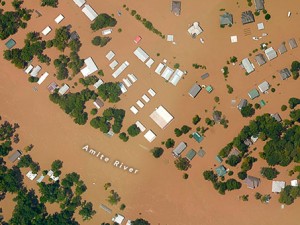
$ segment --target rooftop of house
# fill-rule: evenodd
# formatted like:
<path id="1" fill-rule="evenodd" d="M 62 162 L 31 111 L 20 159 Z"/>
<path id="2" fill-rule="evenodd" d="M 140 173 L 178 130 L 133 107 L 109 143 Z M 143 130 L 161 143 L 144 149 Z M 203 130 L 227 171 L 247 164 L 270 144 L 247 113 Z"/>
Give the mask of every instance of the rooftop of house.
<path id="1" fill-rule="evenodd" d="M 229 25 L 233 24 L 233 18 L 232 14 L 231 14 L 227 12 L 226 12 L 222 15 L 220 15 L 220 25 Z"/>
<path id="2" fill-rule="evenodd" d="M 242 21 L 243 24 L 247 24 L 250 23 L 255 22 L 254 16 L 252 12 L 250 10 L 248 11 L 242 12 L 242 13 L 241 17 Z"/>
<path id="3" fill-rule="evenodd" d="M 176 16 L 179 16 L 181 12 L 181 1 L 172 1 L 171 10 Z"/>

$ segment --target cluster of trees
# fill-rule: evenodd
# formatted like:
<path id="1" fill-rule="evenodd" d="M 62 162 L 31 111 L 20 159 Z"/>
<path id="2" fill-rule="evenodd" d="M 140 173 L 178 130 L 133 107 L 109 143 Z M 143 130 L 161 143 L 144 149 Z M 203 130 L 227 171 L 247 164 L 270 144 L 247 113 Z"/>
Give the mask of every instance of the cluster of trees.
<path id="1" fill-rule="evenodd" d="M 164 150 L 160 147 L 155 147 L 152 149 L 151 150 L 152 155 L 156 158 L 158 158 L 163 154 Z"/>
<path id="2" fill-rule="evenodd" d="M 54 60 L 54 66 L 55 66 L 57 71 L 56 72 L 56 76 L 58 80 L 62 80 L 67 79 L 69 75 L 69 70 L 68 72 L 67 66 L 70 60 L 67 56 L 61 54 L 60 56 L 59 54 L 59 58 Z"/>
<path id="3" fill-rule="evenodd" d="M 220 181 L 218 181 L 218 176 L 212 170 L 208 170 L 203 172 L 203 176 L 205 180 L 211 181 L 215 189 L 218 190 L 219 193 L 223 195 L 225 194 L 226 190 L 231 191 L 236 189 L 240 189 L 242 185 L 242 184 L 234 179 L 228 179 L 228 180 L 224 182 Z"/>
<path id="4" fill-rule="evenodd" d="M 174 147 L 175 143 L 176 142 L 172 139 L 170 138 L 169 137 L 165 143 L 164 143 L 166 148 L 168 149 Z"/>
<path id="5" fill-rule="evenodd" d="M 289 205 L 292 204 L 297 197 L 300 197 L 300 188 L 299 186 L 295 187 L 288 185 L 280 192 L 279 202 L 283 204 Z"/>
<path id="6" fill-rule="evenodd" d="M 87 86 L 92 85 L 96 83 L 99 79 L 98 80 L 97 76 L 93 75 L 92 76 L 84 77 L 86 78 L 81 78 L 79 79 L 79 83 L 80 83 L 85 87 L 89 87 Z"/>
<path id="7" fill-rule="evenodd" d="M 114 133 L 119 133 L 122 127 L 122 123 L 125 116 L 125 111 L 122 109 L 110 108 L 103 110 L 103 114 L 101 118 L 100 116 L 94 118 L 90 121 L 90 125 L 96 129 L 100 129 L 100 131 L 104 133 L 108 133 L 111 128 Z M 112 125 L 110 121 L 113 119 L 114 119 L 114 123 Z"/>
<path id="8" fill-rule="evenodd" d="M 131 13 L 130 14 L 136 18 L 136 20 L 140 21 L 147 29 L 160 36 L 160 37 L 165 38 L 165 34 L 164 36 L 161 31 L 157 30 L 150 21 L 149 22 L 146 18 L 142 18 L 139 14 L 138 15 L 136 10 L 131 10 Z"/>
<path id="9" fill-rule="evenodd" d="M 175 127 L 174 132 L 176 136 L 177 137 L 181 136 L 183 134 L 187 134 L 191 129 L 192 128 L 186 125 L 184 125 L 180 128 L 182 129 L 176 128 Z"/>
<path id="10" fill-rule="evenodd" d="M 139 218 L 140 219 L 137 219 L 133 221 L 131 221 L 131 224 L 134 225 L 149 225 L 151 224 L 147 221 L 143 219 Z"/>
<path id="11" fill-rule="evenodd" d="M 291 65 L 291 69 L 290 69 L 292 73 L 294 79 L 296 80 L 299 76 L 300 66 L 300 62 L 298 61 L 293 61 Z"/>
<path id="12" fill-rule="evenodd" d="M 247 104 L 246 106 L 241 109 L 241 115 L 244 117 L 252 117 L 255 113 L 255 109 L 254 109 L 252 104 Z"/>
<path id="13" fill-rule="evenodd" d="M 93 31 L 96 31 L 103 28 L 110 27 L 114 27 L 117 23 L 116 19 L 107 14 L 103 13 L 101 14 L 99 14 L 90 26 Z"/>
<path id="14" fill-rule="evenodd" d="M 196 125 L 200 122 L 201 118 L 200 119 L 199 115 L 195 115 L 192 120 L 192 122 L 195 126 Z"/>
<path id="15" fill-rule="evenodd" d="M 290 109 L 294 109 L 296 106 L 300 104 L 300 99 L 293 97 L 291 98 L 290 98 L 288 102 L 289 104 Z"/>
<path id="16" fill-rule="evenodd" d="M 63 52 L 64 51 L 67 46 L 68 48 L 68 44 L 70 37 L 70 32 L 68 28 L 69 27 L 63 26 L 55 30 L 55 36 L 53 40 L 52 39 L 53 46 L 57 48 L 59 50 Z"/>
<path id="17" fill-rule="evenodd" d="M 59 2 L 57 1 L 59 0 L 41 0 L 41 6 L 48 6 L 56 8 L 57 7 Z"/>
<path id="18" fill-rule="evenodd" d="M 130 127 L 128 127 L 127 131 L 130 136 L 133 137 L 138 136 L 136 135 L 140 134 L 141 131 L 139 127 L 135 124 L 131 125 Z"/>
<path id="19" fill-rule="evenodd" d="M 118 193 L 113 190 L 111 190 L 107 200 L 111 205 L 115 205 L 119 203 L 121 199 L 121 198 Z"/>
<path id="20" fill-rule="evenodd" d="M 122 93 L 120 87 L 118 83 L 108 82 L 107 82 L 103 84 L 98 88 L 98 93 L 101 98 L 105 101 L 108 99 L 110 103 L 115 103 L 119 101 L 120 101 L 120 97 L 119 97 L 121 94 Z"/>
<path id="21" fill-rule="evenodd" d="M 5 50 L 3 55 L 6 60 L 10 61 L 18 68 L 22 69 L 26 66 L 28 62 L 32 60 L 34 56 L 37 56 L 39 60 L 43 63 L 49 64 L 51 60 L 48 56 L 43 54 L 44 49 L 45 50 L 46 46 L 46 42 L 41 40 L 39 33 L 35 32 L 32 32 L 28 33 L 25 40 L 24 41 L 25 45 L 22 49 L 16 48 L 9 50 Z"/>
<path id="22" fill-rule="evenodd" d="M 239 156 L 234 155 L 230 155 L 226 160 L 225 162 L 227 162 L 225 163 L 231 166 L 235 166 L 239 163 L 241 162 L 241 157 Z"/>
<path id="23" fill-rule="evenodd" d="M 267 167 L 262 167 L 260 172 L 262 176 L 269 180 L 272 180 L 276 178 L 279 173 L 280 172 L 275 169 L 276 168 Z"/>
<path id="24" fill-rule="evenodd" d="M 88 89 L 85 89 L 80 92 L 74 93 L 69 93 L 62 96 L 55 92 L 55 93 L 49 95 L 50 100 L 56 104 L 58 104 L 62 110 L 69 115 L 74 118 L 74 122 L 80 125 L 81 125 L 85 124 L 88 118 L 88 114 L 84 111 L 86 102 L 91 99 L 95 99 L 97 98 L 97 94 L 95 92 Z"/>
<path id="25" fill-rule="evenodd" d="M 3 40 L 16 33 L 20 27 L 24 29 L 25 28 L 27 27 L 27 23 L 24 21 L 29 21 L 31 17 L 31 11 L 23 8 L 21 8 L 23 1 L 19 0 L 15 0 L 11 2 L 13 6 L 15 10 L 16 11 L 7 11 L 1 10 L 0 13 L 0 39 Z"/>
<path id="26" fill-rule="evenodd" d="M 178 170 L 181 170 L 186 171 L 190 166 L 190 161 L 186 158 L 178 157 L 174 162 L 175 165 Z"/>
<path id="27" fill-rule="evenodd" d="M 30 155 L 23 155 L 18 162 L 17 166 L 20 168 L 25 168 L 23 167 L 27 168 L 30 167 L 30 168 L 32 171 L 32 173 L 37 174 L 37 173 L 40 169 L 40 167 L 38 163 L 33 161 Z"/>
<path id="28" fill-rule="evenodd" d="M 125 142 L 127 142 L 129 140 L 129 136 L 124 132 L 123 132 L 119 134 L 119 138 Z"/>
<path id="29" fill-rule="evenodd" d="M 16 130 L 19 126 L 19 125 L 15 123 L 14 125 L 13 125 L 7 121 L 4 121 L 0 126 L 0 141 L 2 142 L 0 145 L 0 156 L 6 156 L 8 155 L 11 150 L 12 152 L 13 148 L 10 146 L 12 145 L 11 138 L 13 137 Z M 1 117 L 0 115 L 0 119 L 1 121 Z"/>
<path id="30" fill-rule="evenodd" d="M 112 38 L 110 37 L 105 37 L 95 36 L 92 41 L 92 44 L 96 46 L 104 47 Z"/>

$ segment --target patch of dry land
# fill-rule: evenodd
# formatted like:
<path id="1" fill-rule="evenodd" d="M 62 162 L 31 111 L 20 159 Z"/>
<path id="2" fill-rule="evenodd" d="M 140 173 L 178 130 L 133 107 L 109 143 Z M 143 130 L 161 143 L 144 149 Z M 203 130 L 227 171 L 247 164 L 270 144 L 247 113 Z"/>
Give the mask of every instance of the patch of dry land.
<path id="1" fill-rule="evenodd" d="M 281 209 L 277 194 L 271 193 L 271 181 L 261 177 L 260 168 L 268 164 L 257 155 L 264 145 L 262 141 L 255 142 L 257 161 L 249 173 L 262 179 L 261 185 L 254 190 L 249 189 L 243 184 L 242 188 L 222 195 L 218 194 L 211 184 L 203 179 L 202 172 L 216 167 L 215 157 L 221 148 L 231 141 L 252 118 L 244 118 L 236 107 L 241 98 L 245 98 L 253 105 L 261 100 L 266 102 L 265 106 L 256 111 L 256 115 L 279 112 L 282 118 L 288 118 L 288 111 L 281 112 L 280 107 L 287 102 L 290 97 L 299 97 L 299 81 L 292 78 L 282 80 L 278 71 L 284 68 L 290 68 L 292 61 L 299 59 L 300 47 L 291 50 L 287 42 L 292 37 L 300 44 L 299 19 L 299 1 L 265 1 L 265 6 L 271 17 L 267 22 L 262 11 L 252 24 L 241 25 L 241 12 L 248 10 L 255 11 L 255 4 L 249 8 L 246 0 L 226 1 L 182 1 L 181 16 L 175 16 L 170 10 L 171 0 L 133 1 L 104 1 L 89 0 L 88 4 L 98 13 L 113 14 L 118 22 L 109 36 L 113 39 L 103 48 L 92 45 L 91 40 L 97 35 L 101 36 L 101 30 L 94 32 L 90 29 L 91 22 L 71 0 L 59 1 L 59 8 L 41 7 L 39 1 L 24 1 L 24 7 L 38 10 L 43 16 L 33 13 L 26 29 L 20 29 L 18 33 L 11 36 L 17 43 L 15 47 L 23 48 L 23 40 L 28 32 L 33 31 L 41 32 L 47 25 L 53 29 L 47 36 L 41 35 L 44 40 L 53 39 L 57 28 L 71 24 L 73 29 L 79 34 L 82 45 L 79 54 L 81 58 L 92 57 L 98 68 L 103 70 L 105 76 L 100 78 L 105 82 L 120 81 L 132 72 L 138 79 L 121 97 L 121 101 L 114 103 L 104 102 L 104 107 L 99 110 L 97 115 L 101 116 L 104 109 L 112 106 L 126 111 L 122 132 L 138 120 L 147 128 L 144 132 L 126 142 L 119 139 L 117 134 L 110 137 L 91 127 L 88 122 L 95 116 L 89 114 L 93 106 L 90 99 L 85 110 L 89 115 L 89 121 L 83 126 L 78 125 L 55 104 L 50 101 L 47 86 L 54 80 L 60 85 L 66 83 L 71 87 L 70 92 L 76 92 L 84 87 L 80 84 L 73 86 L 83 74 L 78 74 L 71 80 L 58 81 L 54 76 L 55 68 L 52 62 L 49 66 L 39 63 L 35 57 L 32 64 L 43 66 L 39 76 L 45 72 L 50 74 L 41 85 L 27 82 L 28 75 L 1 57 L 0 78 L 0 113 L 3 119 L 19 123 L 20 147 L 33 143 L 35 148 L 30 153 L 33 159 L 40 163 L 41 168 L 48 168 L 55 159 L 63 160 L 63 174 L 76 171 L 87 186 L 84 198 L 92 202 L 97 213 L 92 220 L 84 223 L 78 215 L 78 221 L 83 224 L 97 224 L 111 220 L 115 213 L 120 213 L 128 219 L 143 218 L 154 224 L 183 225 L 201 224 L 208 225 L 230 224 L 254 225 L 284 224 L 294 225 L 298 224 L 300 201 Z M 160 143 L 172 137 L 177 145 L 183 140 L 188 146 L 183 155 L 192 148 L 198 151 L 201 147 L 207 152 L 203 158 L 196 156 L 187 172 L 190 177 L 186 180 L 182 178 L 183 172 L 176 169 L 171 149 L 167 149 Z M 204 140 L 199 144 L 188 135 L 199 126 L 207 127 L 204 118 L 212 118 L 213 109 L 220 110 L 229 122 L 226 129 L 217 124 L 206 131 Z M 165 58 L 169 67 L 173 68 L 176 63 L 180 64 L 180 69 L 187 72 L 175 87 L 153 71 Z M 161 129 L 149 116 L 161 104 L 173 115 L 174 119 L 165 129 Z M 145 28 L 143 24 L 130 15 L 131 10 L 136 10 L 142 17 L 152 22 L 155 27 L 165 35 L 173 34 L 175 43 L 169 42 Z M 274 48 L 278 56 L 261 67 L 255 62 L 255 55 L 264 52 L 259 48 L 263 42 Z M 105 56 L 111 50 L 116 54 L 115 59 L 121 64 L 126 60 L 130 64 L 120 76 L 115 79 L 110 75 L 113 73 Z M 119 210 L 120 204 L 111 207 L 107 201 L 108 192 L 102 186 L 109 181 L 121 197 L 121 202 L 127 204 L 124 211 Z M 268 81 L 276 90 L 274 93 L 270 91 L 251 101 L 246 93 L 264 81 Z M 150 69 L 132 53 L 140 46 L 155 61 Z M 213 86 L 212 94 L 202 90 L 196 98 L 191 98 L 188 93 L 194 83 Z M 5 221 L 10 219 L 14 205 L 12 197 L 8 195 L 1 205 Z M 233 27 L 220 28 L 219 16 L 224 13 L 221 9 L 233 14 Z M 198 21 L 204 32 L 194 39 L 186 31 L 194 21 Z M 243 68 L 239 65 L 242 59 L 248 57 L 255 67 L 255 71 L 246 76 Z M 269 204 L 262 204 L 253 198 L 255 193 L 271 194 L 272 199 Z M 281 174 L 275 179 L 289 182 L 293 177 L 287 176 L 290 167 L 277 167 Z M 177 138 L 173 130 L 187 124 L 193 129 L 187 134 Z M 161 158 L 156 159 L 149 153 L 152 148 L 162 146 L 165 150 Z M 56 48 L 45 49 L 46 54 L 53 60 L 60 54 Z M 86 145 L 103 155 L 102 159 L 98 158 L 82 149 Z M 157 135 L 156 139 L 150 143 L 143 136 L 150 129 Z M 286 42 L 287 52 L 281 55 L 277 51 L 282 42 Z M 234 65 L 227 65 L 226 60 L 235 55 L 239 61 Z M 229 66 L 229 77 L 225 80 L 221 70 L 224 66 Z M 192 124 L 192 119 L 197 113 L 202 119 L 197 126 Z M 100 204 L 104 204 L 113 210 L 112 215 L 99 208 Z M 38 189 L 35 181 L 29 181 L 25 178 L 26 185 L 31 188 Z M 58 25 L 53 21 L 61 13 L 66 18 Z M 239 201 L 239 196 L 249 194 L 249 202 Z M 141 110 L 135 103 L 140 99 L 146 104 Z M 133 104 L 140 111 L 134 115 L 129 109 Z M 194 64 L 205 65 L 206 69 L 196 69 L 191 66 Z M 229 38 L 237 34 L 238 43 L 231 43 Z M 151 87 L 157 94 L 152 98 L 147 92 Z M 147 104 L 140 98 L 145 94 L 151 99 Z M 258 30 L 256 25 L 260 22 L 264 22 L 264 30 Z M 232 94 L 228 94 L 226 84 L 230 85 L 234 90 Z M 143 39 L 137 44 L 133 41 L 138 34 Z M 209 72 L 209 77 L 203 81 L 200 76 Z M 1 51 L 5 50 L 5 41 L 1 41 Z M 215 95 L 220 98 L 219 104 L 214 101 Z M 49 211 L 57 206 L 46 205 Z M 238 168 L 232 177 L 237 179 Z M 257 41 L 251 37 L 263 37 Z M 288 11 L 292 12 L 291 18 L 287 16 Z M 120 162 L 117 168 L 115 160 Z M 205 41 L 202 45 L 200 37 Z M 90 89 L 95 90 L 91 84 Z M 251 52 L 258 49 L 256 53 Z"/>

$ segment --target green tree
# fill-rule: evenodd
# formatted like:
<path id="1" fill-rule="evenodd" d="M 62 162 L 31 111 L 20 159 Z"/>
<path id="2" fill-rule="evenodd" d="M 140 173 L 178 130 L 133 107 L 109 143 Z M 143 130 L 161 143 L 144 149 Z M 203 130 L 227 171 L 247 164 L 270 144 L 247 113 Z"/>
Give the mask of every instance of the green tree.
<path id="1" fill-rule="evenodd" d="M 68 46 L 68 42 L 70 37 L 70 33 L 67 27 L 65 26 L 55 30 L 55 36 L 53 40 L 52 39 L 53 44 L 58 50 L 63 51 L 64 51 L 67 46 Z"/>
<path id="2" fill-rule="evenodd" d="M 174 161 L 174 163 L 175 165 L 178 170 L 182 170 L 185 171 L 189 168 L 190 164 L 189 160 L 185 158 L 180 157 L 178 158 Z"/>
<path id="3" fill-rule="evenodd" d="M 247 178 L 247 173 L 244 171 L 242 171 L 238 173 L 238 175 L 239 179 L 244 180 Z"/>
<path id="4" fill-rule="evenodd" d="M 110 194 L 108 197 L 108 202 L 112 205 L 114 205 L 118 203 L 121 199 L 121 198 L 118 194 L 118 193 L 113 190 L 112 191 L 111 189 Z"/>
<path id="5" fill-rule="evenodd" d="M 137 136 L 141 131 L 139 127 L 135 124 L 131 125 L 127 130 L 128 134 L 133 137 Z"/>
<path id="6" fill-rule="evenodd" d="M 192 128 L 186 125 L 183 125 L 181 128 L 182 133 L 187 134 L 191 129 Z"/>
<path id="7" fill-rule="evenodd" d="M 120 99 L 119 97 L 121 94 L 122 93 L 119 85 L 117 84 L 119 83 L 107 82 L 103 84 L 98 88 L 98 93 L 101 98 L 102 98 L 105 102 L 108 98 L 109 102 L 114 103 L 118 102 Z"/>
<path id="8" fill-rule="evenodd" d="M 293 109 L 299 104 L 300 104 L 300 99 L 293 97 L 289 99 L 288 104 L 289 102 L 289 106 L 292 110 Z"/>
<path id="9" fill-rule="evenodd" d="M 63 165 L 63 162 L 60 160 L 57 160 L 53 161 L 51 165 L 51 169 L 53 172 L 57 171 L 61 169 Z"/>
<path id="10" fill-rule="evenodd" d="M 41 0 L 41 6 L 50 6 L 56 8 L 57 8 L 58 4 L 58 0 Z"/>
<path id="11" fill-rule="evenodd" d="M 201 118 L 197 115 L 195 115 L 192 120 L 192 122 L 195 126 L 196 125 L 200 122 Z"/>
<path id="12" fill-rule="evenodd" d="M 25 166 L 25 168 L 30 166 L 33 162 L 33 161 L 30 155 L 23 155 L 20 159 L 17 165 L 19 168 L 24 168 Z"/>
<path id="13" fill-rule="evenodd" d="M 169 137 L 165 143 L 166 148 L 170 148 L 174 147 L 175 143 L 176 142 L 172 139 L 170 138 Z"/>
<path id="14" fill-rule="evenodd" d="M 174 132 L 176 136 L 176 137 L 180 137 L 181 136 L 183 132 L 181 130 L 177 128 L 176 129 L 175 127 Z"/>
<path id="15" fill-rule="evenodd" d="M 277 176 L 279 173 L 275 168 L 267 167 L 262 167 L 260 172 L 262 176 L 268 179 L 268 180 L 272 180 L 277 177 Z"/>
<path id="16" fill-rule="evenodd" d="M 241 113 L 243 117 L 251 117 L 255 114 L 255 110 L 252 106 L 252 104 L 248 104 L 248 105 L 244 107 L 241 109 Z"/>
<path id="17" fill-rule="evenodd" d="M 270 14 L 266 14 L 265 17 L 266 20 L 270 20 L 271 16 Z"/>
<path id="18" fill-rule="evenodd" d="M 164 150 L 162 148 L 158 147 L 154 147 L 151 151 L 151 152 L 155 158 L 158 158 L 163 154 Z"/>
<path id="19" fill-rule="evenodd" d="M 117 23 L 116 19 L 115 19 L 107 14 L 99 14 L 96 18 L 91 25 L 91 29 L 94 31 L 96 31 L 103 28 L 110 27 L 114 27 Z"/>
<path id="20" fill-rule="evenodd" d="M 139 218 L 140 219 L 137 219 L 133 221 L 131 221 L 131 225 L 149 225 L 151 224 L 147 221 L 143 219 Z"/>
<path id="21" fill-rule="evenodd" d="M 231 155 L 231 157 L 230 155 L 226 161 L 227 164 L 231 166 L 236 166 L 239 162 L 240 164 L 241 158 L 240 157 L 235 155 Z"/>
<path id="22" fill-rule="evenodd" d="M 240 189 L 242 185 L 240 185 L 242 184 L 234 179 L 228 179 L 226 182 L 226 186 L 228 191 L 234 190 L 236 189 Z"/>
<path id="23" fill-rule="evenodd" d="M 92 218 L 96 213 L 95 209 L 94 211 L 93 208 L 93 204 L 91 202 L 87 202 L 85 200 L 81 206 L 81 209 L 79 211 L 79 215 L 81 215 L 84 221 L 92 219 Z"/>
<path id="24" fill-rule="evenodd" d="M 212 171 L 211 170 L 207 170 L 203 172 L 203 176 L 205 180 L 208 180 L 214 183 L 215 182 L 217 182 L 217 178 L 218 179 L 216 174 Z"/>
<path id="25" fill-rule="evenodd" d="M 123 132 L 119 134 L 119 138 L 125 142 L 126 142 L 130 139 L 129 138 L 126 134 L 127 133 Z"/>

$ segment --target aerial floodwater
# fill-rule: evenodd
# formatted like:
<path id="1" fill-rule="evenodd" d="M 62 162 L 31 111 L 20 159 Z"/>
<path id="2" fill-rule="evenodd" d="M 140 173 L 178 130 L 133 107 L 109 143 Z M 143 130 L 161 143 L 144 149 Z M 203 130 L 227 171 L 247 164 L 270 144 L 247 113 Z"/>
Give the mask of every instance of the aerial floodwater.
<path id="1" fill-rule="evenodd" d="M 98 0 L 65 0 L 5 1 L 0 2 L 0 174 L 0 218 L 11 225 L 43 224 L 160 225 L 299 225 L 300 191 L 300 142 L 300 96 L 299 92 L 300 52 L 300 2 L 296 0 L 281 1 L 277 0 L 195 0 L 191 1 L 175 0 L 124 1 Z"/>

